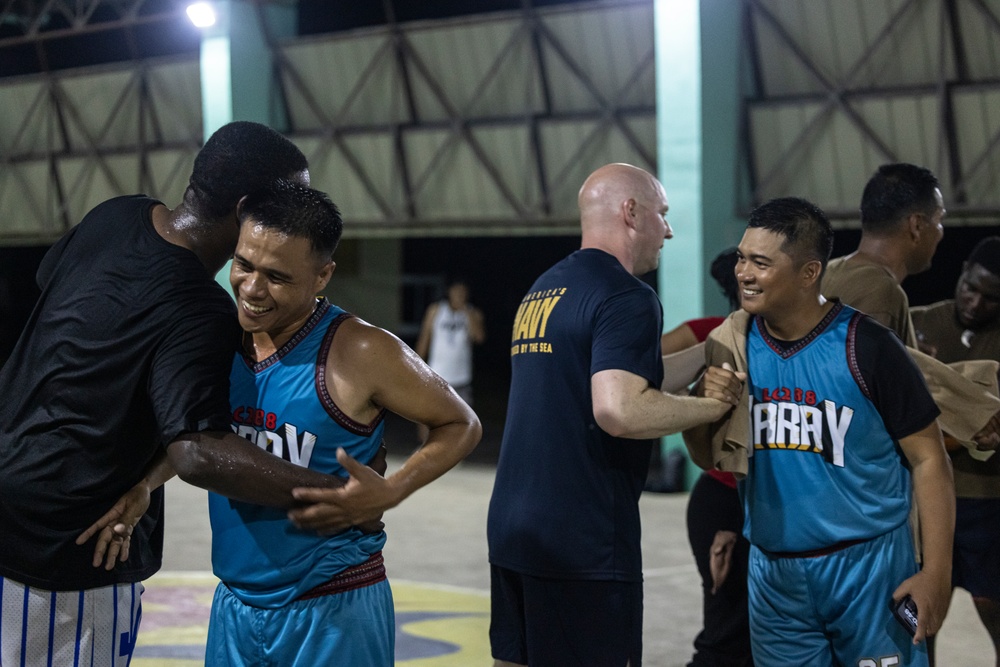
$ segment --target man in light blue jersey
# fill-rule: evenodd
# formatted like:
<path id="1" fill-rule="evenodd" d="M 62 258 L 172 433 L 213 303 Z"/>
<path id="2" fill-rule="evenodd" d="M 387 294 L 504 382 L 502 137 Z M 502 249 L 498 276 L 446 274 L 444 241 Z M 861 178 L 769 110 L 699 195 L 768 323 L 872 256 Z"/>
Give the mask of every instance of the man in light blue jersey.
<path id="1" fill-rule="evenodd" d="M 213 569 L 222 581 L 213 604 L 206 658 L 208 665 L 392 665 L 394 638 L 393 604 L 381 556 L 385 532 L 352 528 L 376 521 L 387 510 L 461 461 L 477 444 L 482 429 L 473 411 L 398 338 L 351 315 L 316 295 L 326 286 L 335 268 L 332 256 L 343 228 L 338 210 L 324 194 L 289 182 L 279 182 L 273 189 L 248 197 L 240 208 L 241 232 L 230 275 L 245 340 L 230 375 L 234 430 L 277 455 L 309 468 L 351 478 L 342 489 L 299 489 L 294 495 L 309 506 L 286 513 L 211 495 L 210 508 L 213 531 Z M 385 478 L 357 461 L 370 461 L 379 449 L 387 409 L 429 428 L 428 440 L 394 474 Z"/>
<path id="2" fill-rule="evenodd" d="M 230 379 L 231 429 L 264 450 L 293 464 L 346 479 L 344 486 L 335 489 L 302 488 L 292 491 L 301 506 L 288 512 L 210 494 L 213 571 L 221 579 L 212 607 L 206 654 L 206 665 L 357 665 L 389 667 L 394 663 L 394 621 L 392 597 L 380 552 L 386 539 L 380 520 L 381 514 L 460 462 L 477 444 L 482 430 L 474 412 L 398 338 L 351 315 L 317 295 L 327 285 L 335 268 L 333 254 L 343 229 L 339 211 L 324 194 L 289 181 L 281 181 L 242 200 L 239 210 L 241 229 L 230 275 L 244 338 L 233 362 Z M 428 428 L 428 440 L 393 474 L 386 478 L 358 461 L 377 461 L 387 409 Z"/>
<path id="3" fill-rule="evenodd" d="M 770 201 L 753 212 L 740 245 L 736 272 L 743 309 L 751 315 L 745 333 L 750 408 L 748 473 L 740 485 L 746 516 L 744 532 L 750 542 L 749 587 L 752 651 L 757 667 L 796 665 L 870 667 L 928 664 L 925 639 L 940 628 L 950 597 L 951 546 L 955 511 L 950 468 L 936 421 L 938 411 L 921 376 L 897 336 L 865 315 L 821 295 L 820 283 L 832 246 L 832 231 L 824 213 L 806 200 L 787 198 Z M 912 637 L 893 616 L 889 603 L 908 597 L 916 604 L 918 622 Z M 908 519 L 912 496 L 921 515 L 923 568 L 918 573 Z"/>

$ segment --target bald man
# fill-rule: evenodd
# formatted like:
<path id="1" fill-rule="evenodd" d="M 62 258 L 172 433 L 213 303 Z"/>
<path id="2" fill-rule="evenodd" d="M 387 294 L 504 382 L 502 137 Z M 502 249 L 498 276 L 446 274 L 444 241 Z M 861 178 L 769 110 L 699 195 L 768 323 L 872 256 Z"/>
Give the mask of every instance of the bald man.
<path id="1" fill-rule="evenodd" d="M 642 578 L 638 500 L 646 477 L 653 438 L 717 419 L 732 407 L 741 388 L 735 379 L 706 398 L 671 396 L 660 391 L 663 373 L 659 343 L 663 314 L 655 291 L 636 277 L 656 269 L 663 242 L 673 236 L 666 218 L 668 202 L 662 185 L 646 171 L 626 164 L 610 164 L 589 175 L 579 194 L 583 246 L 540 276 L 523 299 L 515 317 L 511 345 L 512 378 L 506 423 L 488 519 L 488 536 L 492 583 L 491 646 L 496 666 L 583 664 L 593 667 L 642 664 Z"/>

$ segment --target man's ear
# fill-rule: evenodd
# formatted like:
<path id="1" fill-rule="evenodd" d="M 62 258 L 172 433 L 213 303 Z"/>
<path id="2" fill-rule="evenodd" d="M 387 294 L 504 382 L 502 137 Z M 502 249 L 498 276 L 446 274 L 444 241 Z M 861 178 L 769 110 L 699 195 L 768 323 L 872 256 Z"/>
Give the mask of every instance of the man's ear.
<path id="1" fill-rule="evenodd" d="M 635 229 L 637 225 L 637 208 L 638 204 L 634 198 L 630 198 L 622 202 L 622 210 L 623 218 L 627 226 L 633 229 Z"/>
<path id="2" fill-rule="evenodd" d="M 328 284 L 336 267 L 336 264 L 332 259 L 321 267 L 316 279 L 316 293 L 321 292 Z"/>
<path id="3" fill-rule="evenodd" d="M 239 225 L 242 218 L 242 210 L 245 203 L 249 195 L 244 195 L 238 202 L 236 207 L 237 223 Z"/>
<path id="4" fill-rule="evenodd" d="M 922 215 L 917 213 L 911 213 L 906 220 L 906 227 L 909 238 L 915 242 L 919 240 L 922 232 Z"/>
<path id="5" fill-rule="evenodd" d="M 823 267 L 822 263 L 818 260 L 813 259 L 804 263 L 800 270 L 800 276 L 804 284 L 808 286 L 817 282 L 822 278 Z"/>

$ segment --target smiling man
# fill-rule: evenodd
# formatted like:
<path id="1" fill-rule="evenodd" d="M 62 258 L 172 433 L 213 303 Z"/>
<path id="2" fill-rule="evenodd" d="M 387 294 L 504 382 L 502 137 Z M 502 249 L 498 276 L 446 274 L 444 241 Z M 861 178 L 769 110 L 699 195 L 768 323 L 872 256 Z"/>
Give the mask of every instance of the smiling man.
<path id="1" fill-rule="evenodd" d="M 482 429 L 473 411 L 398 338 L 349 314 L 316 295 L 327 285 L 336 266 L 332 258 L 343 228 L 339 211 L 323 193 L 281 180 L 270 189 L 248 197 L 240 206 L 241 231 L 230 273 L 244 335 L 242 348 L 235 358 L 231 378 L 232 429 L 275 455 L 307 468 L 349 478 L 342 489 L 297 489 L 293 495 L 307 505 L 290 513 L 210 495 L 214 571 L 221 581 L 213 603 L 206 657 L 209 665 L 279 664 L 286 665 L 338 664 L 389 667 L 394 663 L 393 603 L 380 551 L 387 537 L 378 524 L 381 514 L 461 461 L 477 445 Z M 379 450 L 387 409 L 429 428 L 427 442 L 387 479 L 357 461 L 370 461 Z"/>
<path id="2" fill-rule="evenodd" d="M 36 275 L 41 296 L 12 355 L 0 372 L 0 534 L 4 543 L 0 553 L 0 664 L 78 664 L 129 665 L 141 619 L 142 582 L 158 570 L 162 560 L 164 501 L 159 486 L 175 469 L 186 482 L 248 501 L 291 508 L 292 489 L 303 485 L 338 485 L 338 480 L 266 455 L 229 431 L 228 375 L 239 332 L 232 301 L 213 278 L 233 252 L 238 234 L 236 207 L 242 197 L 279 177 L 308 181 L 308 162 L 300 150 L 279 132 L 258 123 L 237 120 L 216 130 L 197 154 L 183 198 L 172 207 L 143 195 L 116 197 L 97 205 L 47 252 Z M 106 524 L 121 519 L 113 538 Z M 124 493 L 110 513 L 100 516 Z"/>
<path id="3" fill-rule="evenodd" d="M 737 275 L 744 308 L 751 316 L 745 336 L 750 403 L 748 472 L 739 486 L 745 509 L 744 533 L 751 544 L 748 585 L 753 659 L 757 667 L 927 665 L 926 644 L 921 641 L 938 630 L 948 605 L 954 507 L 950 469 L 935 419 L 938 412 L 918 370 L 897 337 L 872 319 L 838 301 L 828 301 L 820 294 L 820 283 L 832 246 L 832 231 L 824 213 L 805 199 L 776 199 L 754 210 L 738 249 Z M 888 604 L 909 595 L 917 605 L 918 625 L 913 639 L 892 617 Z M 925 567 L 918 573 L 909 523 L 911 490 L 924 520 L 921 536 Z"/>

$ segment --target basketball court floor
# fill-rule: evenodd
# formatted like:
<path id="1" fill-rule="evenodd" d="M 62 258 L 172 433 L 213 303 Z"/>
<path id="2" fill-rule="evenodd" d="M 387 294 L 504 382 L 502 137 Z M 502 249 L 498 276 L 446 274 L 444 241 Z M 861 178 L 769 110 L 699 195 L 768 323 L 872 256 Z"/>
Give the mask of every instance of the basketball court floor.
<path id="1" fill-rule="evenodd" d="M 486 513 L 494 476 L 493 465 L 466 462 L 416 494 L 384 516 L 389 538 L 384 554 L 396 605 L 396 664 L 402 667 L 489 667 L 489 577 L 485 531 Z M 210 539 L 205 492 L 174 479 L 167 486 L 166 547 L 163 570 L 147 582 L 135 667 L 193 667 L 202 665 L 208 615 L 215 583 L 210 571 Z M 687 494 L 646 494 L 642 498 L 645 581 L 644 664 L 648 667 L 683 667 L 690 658 L 692 641 L 701 623 L 700 583 L 684 530 Z M 938 663 L 941 667 L 993 667 L 993 649 L 967 594 L 957 591 L 939 640 Z M 391 458 L 390 471 L 398 466 L 401 459 Z"/>

